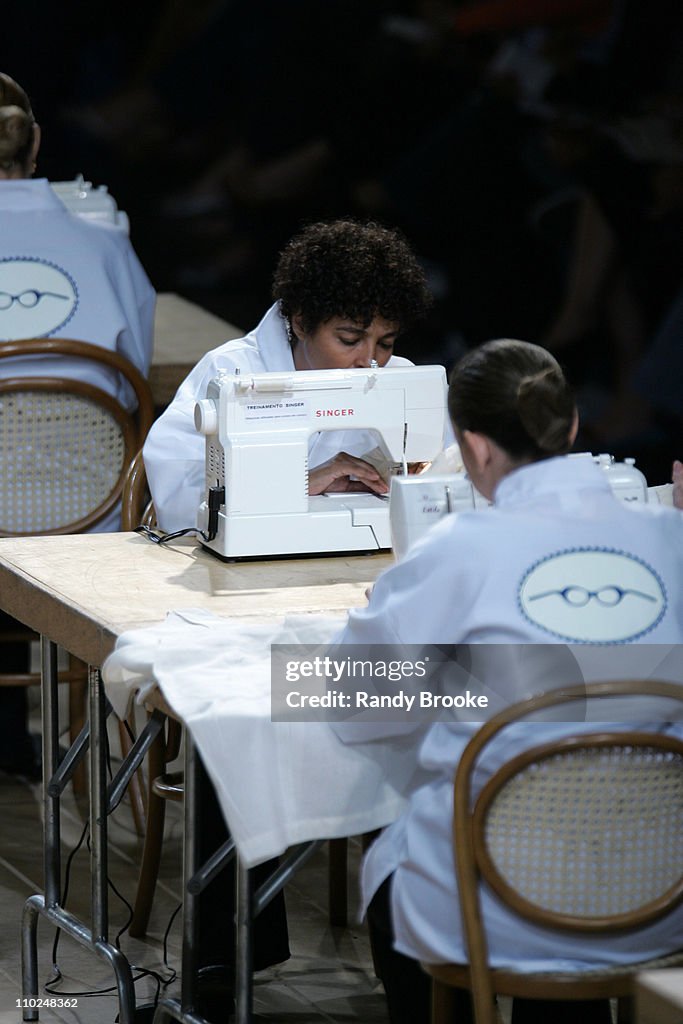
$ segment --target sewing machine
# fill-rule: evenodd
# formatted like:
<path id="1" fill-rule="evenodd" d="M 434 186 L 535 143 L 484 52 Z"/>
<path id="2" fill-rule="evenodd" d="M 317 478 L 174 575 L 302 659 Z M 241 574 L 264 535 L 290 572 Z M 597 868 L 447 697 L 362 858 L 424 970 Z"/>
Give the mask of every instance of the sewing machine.
<path id="1" fill-rule="evenodd" d="M 394 478 L 391 482 L 390 501 L 390 524 L 393 549 L 397 559 L 401 558 L 412 544 L 432 525 L 445 514 L 488 507 L 491 503 L 475 490 L 464 471 L 455 473 Z M 618 463 L 610 454 L 575 453 L 568 458 L 592 458 L 606 473 L 615 496 L 626 503 L 658 502 L 672 504 L 662 492 L 662 488 L 648 488 L 646 478 L 635 466 L 635 460 L 630 458 Z"/>
<path id="2" fill-rule="evenodd" d="M 78 175 L 74 180 L 61 182 L 50 182 L 51 187 L 57 196 L 64 204 L 70 212 L 93 222 L 106 224 L 119 228 L 129 235 L 129 222 L 127 214 L 119 209 L 115 200 L 105 185 L 94 187 L 92 183 L 84 179 L 82 175 Z"/>
<path id="3" fill-rule="evenodd" d="M 313 496 L 308 495 L 308 456 L 310 435 L 320 431 L 361 429 L 374 432 L 390 473 L 407 471 L 409 463 L 429 461 L 442 449 L 446 412 L 446 380 L 443 366 L 418 366 L 248 374 L 222 373 L 209 383 L 206 397 L 195 405 L 195 427 L 206 436 L 206 494 L 198 512 L 197 524 L 206 537 L 201 543 L 223 559 L 378 550 L 390 547 L 389 499 L 369 493 L 329 493 Z"/>

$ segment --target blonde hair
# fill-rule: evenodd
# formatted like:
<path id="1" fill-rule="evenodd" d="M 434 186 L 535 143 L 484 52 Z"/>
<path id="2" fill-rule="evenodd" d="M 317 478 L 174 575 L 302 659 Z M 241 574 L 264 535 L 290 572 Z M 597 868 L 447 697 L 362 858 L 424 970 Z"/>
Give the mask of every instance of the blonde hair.
<path id="1" fill-rule="evenodd" d="M 25 174 L 29 174 L 34 137 L 35 120 L 27 94 L 14 80 L 4 73 L 0 73 L 0 170 L 10 173 L 19 169 Z"/>

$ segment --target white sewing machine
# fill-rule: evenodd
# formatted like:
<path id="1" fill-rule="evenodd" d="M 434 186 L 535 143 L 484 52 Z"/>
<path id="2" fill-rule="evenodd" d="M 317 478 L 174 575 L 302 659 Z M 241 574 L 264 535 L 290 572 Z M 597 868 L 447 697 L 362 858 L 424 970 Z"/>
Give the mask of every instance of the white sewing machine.
<path id="1" fill-rule="evenodd" d="M 488 507 L 491 503 L 476 491 L 464 472 L 394 478 L 391 482 L 390 501 L 390 522 L 393 550 L 398 560 L 402 557 L 411 545 L 445 514 Z M 603 468 L 616 496 L 626 503 L 640 503 L 647 502 L 672 504 L 672 500 L 667 498 L 662 487 L 648 488 L 646 478 L 635 466 L 635 460 L 628 458 L 619 463 L 610 454 L 575 453 L 568 458 L 590 458 Z"/>
<path id="2" fill-rule="evenodd" d="M 116 201 L 105 185 L 94 187 L 92 183 L 84 179 L 82 175 L 78 175 L 73 181 L 55 182 L 50 183 L 51 187 L 57 196 L 64 204 L 70 212 L 94 222 L 107 224 L 119 228 L 129 235 L 129 220 L 126 213 L 118 209 Z"/>
<path id="3" fill-rule="evenodd" d="M 203 545 L 224 559 L 378 550 L 390 547 L 389 499 L 368 493 L 329 493 L 313 496 L 308 495 L 308 453 L 310 436 L 319 431 L 361 429 L 374 432 L 392 471 L 406 471 L 408 463 L 430 461 L 442 448 L 446 413 L 446 380 L 443 366 L 418 366 L 248 374 L 223 373 L 210 382 L 206 397 L 195 406 L 195 426 L 206 438 L 206 496 L 198 511 L 197 525 L 207 537 Z"/>

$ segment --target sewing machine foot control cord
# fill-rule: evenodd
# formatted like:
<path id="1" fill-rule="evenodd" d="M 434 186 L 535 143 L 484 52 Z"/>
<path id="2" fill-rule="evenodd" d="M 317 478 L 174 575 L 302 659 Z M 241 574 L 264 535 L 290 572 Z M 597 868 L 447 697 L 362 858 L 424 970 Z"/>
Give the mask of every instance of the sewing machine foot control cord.
<path id="1" fill-rule="evenodd" d="M 210 541 L 216 537 L 218 528 L 218 514 L 220 509 L 225 503 L 225 487 L 214 486 L 209 488 L 208 497 L 208 508 L 209 512 L 208 521 L 208 533 L 206 539 Z"/>
<path id="2" fill-rule="evenodd" d="M 142 524 L 135 528 L 134 532 L 138 533 L 154 543 L 164 544 L 181 537 L 193 534 L 200 536 L 204 541 L 211 541 L 217 536 L 219 510 L 225 504 L 225 488 L 221 486 L 214 486 L 209 488 L 208 497 L 208 528 L 206 532 L 196 527 L 191 527 L 165 534 Z"/>

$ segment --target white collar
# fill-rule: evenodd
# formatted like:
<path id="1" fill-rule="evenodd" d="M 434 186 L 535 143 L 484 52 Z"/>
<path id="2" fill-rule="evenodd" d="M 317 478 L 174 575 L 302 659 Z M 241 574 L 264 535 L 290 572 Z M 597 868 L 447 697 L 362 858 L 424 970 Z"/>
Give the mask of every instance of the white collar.
<path id="1" fill-rule="evenodd" d="M 611 493 L 611 488 L 605 472 L 597 466 L 589 455 L 574 457 L 560 456 L 525 465 L 509 473 L 498 483 L 494 496 L 494 504 L 498 507 L 515 505 L 542 494 L 553 494 L 560 495 L 564 492 L 576 493 L 580 489 L 593 489 L 606 493 Z"/>
<path id="2" fill-rule="evenodd" d="M 46 178 L 38 179 L 20 179 L 0 180 L 0 207 L 3 211 L 22 213 L 26 212 L 45 211 L 67 213 L 66 208 L 51 187 Z"/>
<path id="3" fill-rule="evenodd" d="M 273 371 L 294 370 L 294 362 L 285 319 L 280 312 L 279 302 L 275 302 L 266 313 L 252 334 L 266 370 Z"/>

